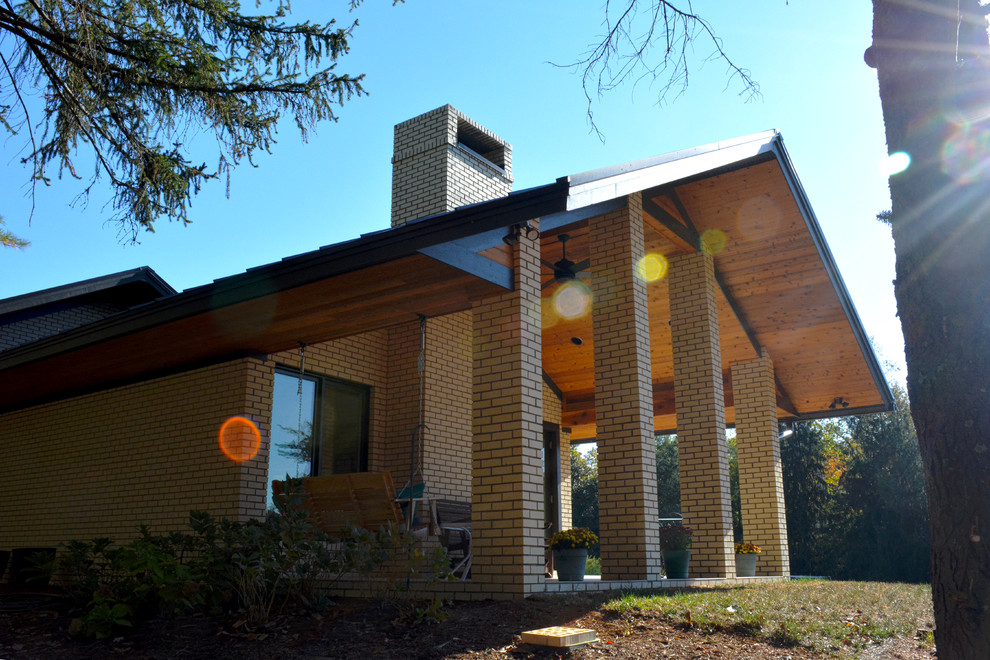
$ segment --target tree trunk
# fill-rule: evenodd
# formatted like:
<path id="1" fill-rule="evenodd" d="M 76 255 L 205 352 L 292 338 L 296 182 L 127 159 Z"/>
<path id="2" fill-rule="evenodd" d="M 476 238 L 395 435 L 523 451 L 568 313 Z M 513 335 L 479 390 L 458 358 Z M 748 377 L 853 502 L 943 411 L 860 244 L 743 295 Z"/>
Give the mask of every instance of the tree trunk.
<path id="1" fill-rule="evenodd" d="M 933 599 L 936 623 L 935 637 L 940 660 L 990 658 L 990 385 L 990 127 L 974 107 L 990 113 L 990 74 L 976 58 L 990 55 L 984 18 L 975 0 L 930 0 L 909 3 L 902 0 L 874 0 L 874 42 L 865 59 L 877 69 L 889 152 L 906 152 L 912 159 L 907 171 L 891 176 L 892 221 L 896 258 L 895 292 L 905 338 L 908 390 L 924 467 L 931 526 Z M 965 14 L 961 24 L 957 17 L 957 6 Z"/>

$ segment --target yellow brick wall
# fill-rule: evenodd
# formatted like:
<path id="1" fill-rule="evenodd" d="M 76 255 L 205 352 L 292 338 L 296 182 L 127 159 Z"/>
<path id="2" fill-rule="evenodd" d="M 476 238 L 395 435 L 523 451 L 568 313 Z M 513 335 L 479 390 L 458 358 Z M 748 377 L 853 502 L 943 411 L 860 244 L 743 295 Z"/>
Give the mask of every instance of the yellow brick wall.
<path id="1" fill-rule="evenodd" d="M 472 313 L 467 311 L 427 320 L 426 337 L 426 379 L 425 418 L 428 429 L 425 434 L 424 453 L 424 471 L 430 495 L 469 502 L 471 498 L 472 407 Z"/>
<path id="2" fill-rule="evenodd" d="M 411 450 L 412 434 L 420 424 L 419 400 L 420 380 L 417 365 L 421 344 L 420 323 L 415 321 L 399 324 L 388 329 L 388 357 L 387 361 L 388 385 L 386 400 L 385 468 L 391 472 L 397 489 L 402 489 L 409 481 L 412 468 Z M 423 441 L 425 434 L 417 436 L 419 446 L 417 464 L 421 466 L 424 450 Z M 417 483 L 422 479 L 418 476 Z"/>
<path id="3" fill-rule="evenodd" d="M 625 208 L 589 219 L 589 243 L 596 246 L 591 266 L 594 298 L 593 317 L 601 557 L 603 579 L 651 579 L 659 575 L 660 561 L 657 534 L 657 492 L 649 329 L 646 284 L 636 276 L 638 262 L 645 254 L 641 199 L 639 195 L 630 195 Z"/>
<path id="4" fill-rule="evenodd" d="M 723 381 L 718 326 L 718 310 L 712 256 L 700 253 L 671 257 L 668 279 L 671 314 L 671 324 L 682 512 L 686 523 L 695 529 L 690 569 L 692 577 L 733 577 L 735 572 L 725 425 Z"/>
<path id="5" fill-rule="evenodd" d="M 270 367 L 262 360 L 242 359 L 0 415 L 0 475 L 4 484 L 0 501 L 0 547 L 53 546 L 68 540 L 108 536 L 122 542 L 137 537 L 139 524 L 147 524 L 153 532 L 185 529 L 190 509 L 202 509 L 218 515 L 242 520 L 252 515 L 252 507 L 244 503 L 263 497 L 264 456 L 240 464 L 227 459 L 219 448 L 218 435 L 221 424 L 231 416 L 245 416 L 259 422 L 263 437 L 267 438 L 267 402 L 270 398 Z"/>

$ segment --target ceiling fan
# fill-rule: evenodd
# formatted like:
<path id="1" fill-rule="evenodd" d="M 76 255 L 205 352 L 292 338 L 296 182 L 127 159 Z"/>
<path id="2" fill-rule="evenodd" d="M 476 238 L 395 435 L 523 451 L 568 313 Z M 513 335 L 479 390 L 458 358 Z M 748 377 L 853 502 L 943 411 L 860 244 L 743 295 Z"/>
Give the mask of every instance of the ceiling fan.
<path id="1" fill-rule="evenodd" d="M 569 260 L 566 255 L 566 243 L 571 238 L 569 234 L 561 233 L 557 236 L 562 246 L 562 257 L 559 261 L 552 263 L 545 260 L 540 260 L 544 265 L 551 269 L 553 273 L 553 277 L 541 287 L 544 290 L 558 282 L 566 282 L 579 278 L 586 279 L 590 277 L 589 273 L 585 272 L 590 264 L 590 260 L 586 259 L 576 263 Z"/>

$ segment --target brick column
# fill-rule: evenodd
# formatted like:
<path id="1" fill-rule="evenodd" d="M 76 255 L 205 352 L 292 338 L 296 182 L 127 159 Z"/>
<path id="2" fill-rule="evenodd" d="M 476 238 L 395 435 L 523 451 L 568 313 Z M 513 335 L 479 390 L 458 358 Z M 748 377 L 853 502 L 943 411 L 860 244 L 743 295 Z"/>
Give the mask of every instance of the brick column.
<path id="1" fill-rule="evenodd" d="M 778 432 L 776 397 L 772 361 L 764 349 L 761 359 L 734 364 L 731 369 L 735 410 L 742 517 L 745 540 L 761 546 L 763 552 L 758 562 L 758 575 L 789 575 L 789 561 L 784 496 Z"/>
<path id="2" fill-rule="evenodd" d="M 513 257 L 516 280 L 516 290 L 478 303 L 473 307 L 473 386 L 472 525 L 474 557 L 472 579 L 485 585 L 485 591 L 496 598 L 500 592 L 504 598 L 524 597 L 542 588 L 545 560 L 543 521 L 543 482 L 541 464 L 543 410 L 542 355 L 540 318 L 539 239 L 522 238 Z"/>
<path id="3" fill-rule="evenodd" d="M 673 257 L 670 262 L 669 289 L 682 510 L 685 522 L 694 529 L 690 574 L 699 577 L 734 577 L 735 573 L 730 491 L 725 434 L 725 417 L 715 276 L 712 256 L 699 252 Z"/>
<path id="4" fill-rule="evenodd" d="M 657 542 L 657 497 L 649 325 L 646 284 L 635 275 L 637 263 L 644 255 L 644 243 L 641 199 L 637 194 L 627 197 L 627 207 L 589 220 L 589 244 L 594 246 L 591 269 L 593 286 L 593 323 L 601 553 L 603 579 L 657 579 L 660 569 L 660 557 Z"/>

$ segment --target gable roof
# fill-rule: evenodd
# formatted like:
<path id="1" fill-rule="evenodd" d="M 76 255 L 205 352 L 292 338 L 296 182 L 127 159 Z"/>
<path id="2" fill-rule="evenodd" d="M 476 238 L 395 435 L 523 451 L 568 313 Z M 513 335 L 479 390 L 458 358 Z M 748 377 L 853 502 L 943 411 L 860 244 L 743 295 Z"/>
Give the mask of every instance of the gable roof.
<path id="1" fill-rule="evenodd" d="M 0 301 L 0 324 L 9 314 L 24 313 L 37 308 L 58 304 L 63 304 L 70 300 L 97 296 L 119 300 L 122 306 L 129 307 L 177 293 L 176 291 L 151 268 L 144 266 L 116 273 L 12 297 Z"/>
<path id="2" fill-rule="evenodd" d="M 715 228 L 727 234 L 726 249 L 716 255 L 723 365 L 756 357 L 765 347 L 775 362 L 780 418 L 801 418 L 888 410 L 893 399 L 779 135 L 772 131 L 563 178 L 549 184 L 298 255 L 198 287 L 88 326 L 0 354 L 0 409 L 11 409 L 193 365 L 254 353 L 266 354 L 384 327 L 412 319 L 469 309 L 473 302 L 512 287 L 507 246 L 501 241 L 509 226 L 540 217 L 544 260 L 552 262 L 561 231 L 574 235 L 567 256 L 577 261 L 591 252 L 584 235 L 587 219 L 617 206 L 627 194 L 642 193 L 648 249 L 667 256 L 699 249 L 700 235 Z M 569 352 L 571 332 L 590 332 L 590 318 L 544 328 L 544 369 L 564 400 L 565 422 L 579 439 L 594 434 L 593 364 L 588 342 L 583 354 Z M 675 427 L 666 282 L 649 287 L 656 427 L 661 431 Z M 756 215 L 749 227 L 741 228 L 738 218 L 748 208 Z M 846 411 L 828 408 L 837 396 L 851 403 Z M 731 381 L 727 386 L 728 422 L 732 424 Z M 99 374 L 84 365 L 101 363 Z M 58 383 L 45 375 L 59 372 Z"/>
<path id="3" fill-rule="evenodd" d="M 628 194 L 642 194 L 647 253 L 669 256 L 700 250 L 706 232 L 718 235 L 719 243 L 713 257 L 718 291 L 720 338 L 728 424 L 734 424 L 732 384 L 727 372 L 730 364 L 755 359 L 766 349 L 774 363 L 780 419 L 803 419 L 891 410 L 893 400 L 882 371 L 782 140 L 774 130 L 568 177 L 568 212 L 541 221 L 546 261 L 554 262 L 555 234 L 569 233 L 568 258 L 578 261 L 594 253 L 585 238 L 582 219 L 608 211 Z M 590 317 L 544 329 L 544 345 L 560 347 L 549 358 L 545 350 L 544 368 L 565 399 L 564 425 L 573 428 L 572 439 L 594 436 L 594 372 Z M 672 432 L 676 428 L 667 280 L 648 285 L 656 430 Z M 584 341 L 579 349 L 568 342 L 574 335 Z"/>

